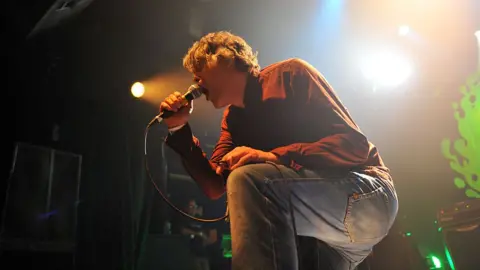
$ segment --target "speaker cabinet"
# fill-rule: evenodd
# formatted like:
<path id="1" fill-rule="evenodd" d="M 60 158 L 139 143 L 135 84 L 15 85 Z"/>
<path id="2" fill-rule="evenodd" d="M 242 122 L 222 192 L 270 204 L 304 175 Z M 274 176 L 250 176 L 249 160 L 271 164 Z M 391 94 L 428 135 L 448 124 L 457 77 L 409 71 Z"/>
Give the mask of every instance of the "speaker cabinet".
<path id="1" fill-rule="evenodd" d="M 480 268 L 479 243 L 480 245 L 480 199 L 472 199 L 466 201 L 458 202 L 450 206 L 440 209 L 437 214 L 438 223 L 442 230 L 443 239 L 446 247 L 448 249 L 450 256 L 456 270 L 475 270 Z"/>
<path id="2" fill-rule="evenodd" d="M 7 186 L 6 200 L 3 209 L 0 231 L 0 250 L 27 250 L 61 252 L 73 252 L 75 245 L 75 240 L 77 219 L 77 206 L 79 199 L 79 191 L 81 174 L 82 156 L 72 153 L 64 152 L 49 148 L 21 143 L 17 143 L 14 152 L 13 164 Z"/>
<path id="3" fill-rule="evenodd" d="M 448 230 L 444 232 L 444 240 L 449 252 L 455 268 L 455 270 L 475 270 L 480 268 L 479 243 L 480 245 L 480 225 L 476 224 L 468 227 L 460 228 L 453 230 Z"/>

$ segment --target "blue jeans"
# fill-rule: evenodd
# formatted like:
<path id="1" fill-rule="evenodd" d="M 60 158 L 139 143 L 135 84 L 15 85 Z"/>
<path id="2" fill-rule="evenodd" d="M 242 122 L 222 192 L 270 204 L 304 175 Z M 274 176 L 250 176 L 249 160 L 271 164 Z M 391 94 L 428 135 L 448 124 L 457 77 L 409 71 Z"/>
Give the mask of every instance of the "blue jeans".
<path id="1" fill-rule="evenodd" d="M 227 194 L 232 240 L 232 270 L 299 270 L 297 255 L 296 235 L 313 237 L 324 243 L 329 248 L 320 256 L 325 259 L 329 269 L 352 270 L 367 257 L 375 245 L 386 236 L 393 223 L 398 211 L 397 195 L 391 181 L 379 179 L 357 172 L 352 172 L 347 176 L 336 179 L 321 178 L 317 173 L 307 170 L 299 172 L 284 166 L 267 163 L 246 165 L 233 170 L 227 180 Z"/>

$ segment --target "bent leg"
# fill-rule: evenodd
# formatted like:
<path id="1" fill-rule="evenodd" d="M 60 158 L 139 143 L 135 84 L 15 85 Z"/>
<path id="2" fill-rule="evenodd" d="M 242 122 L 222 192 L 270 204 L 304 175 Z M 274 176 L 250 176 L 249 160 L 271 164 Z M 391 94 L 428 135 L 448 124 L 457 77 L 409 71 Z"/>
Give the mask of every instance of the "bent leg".
<path id="1" fill-rule="evenodd" d="M 297 259 L 295 237 L 288 209 L 276 202 L 279 200 L 265 196 L 266 186 L 270 178 L 279 178 L 283 175 L 273 166 L 269 164 L 253 164 L 240 167 L 231 172 L 227 180 L 227 196 L 231 229 L 232 243 L 232 270 L 297 270 Z M 300 177 L 292 170 L 285 170 L 289 177 Z"/>
<path id="2" fill-rule="evenodd" d="M 286 269 L 293 270 L 298 269 L 295 238 L 295 234 L 315 237 L 328 245 L 327 256 L 332 269 L 352 269 L 370 253 L 372 247 L 384 237 L 392 224 L 398 208 L 393 188 L 389 186 L 382 180 L 355 173 L 343 178 L 335 179 L 325 179 L 312 172 L 306 171 L 300 174 L 284 166 L 268 164 L 253 164 L 238 168 L 232 172 L 227 181 L 227 196 L 230 214 L 232 239 L 232 269 Z"/>

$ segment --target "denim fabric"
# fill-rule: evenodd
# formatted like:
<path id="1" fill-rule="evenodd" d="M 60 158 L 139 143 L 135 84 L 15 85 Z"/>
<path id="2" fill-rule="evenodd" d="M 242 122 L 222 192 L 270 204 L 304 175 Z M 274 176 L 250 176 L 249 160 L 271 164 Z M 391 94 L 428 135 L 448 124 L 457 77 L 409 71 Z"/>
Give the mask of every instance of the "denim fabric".
<path id="1" fill-rule="evenodd" d="M 357 172 L 352 172 L 341 178 L 322 178 L 316 172 L 305 170 L 297 172 L 287 167 L 268 163 L 247 165 L 233 170 L 227 180 L 227 193 L 232 239 L 232 270 L 299 270 L 295 235 L 314 237 L 325 244 L 327 248 L 322 250 L 321 256 L 330 269 L 346 270 L 354 269 L 371 251 L 373 246 L 386 236 L 393 223 L 398 211 L 397 195 L 391 181 L 379 179 Z"/>

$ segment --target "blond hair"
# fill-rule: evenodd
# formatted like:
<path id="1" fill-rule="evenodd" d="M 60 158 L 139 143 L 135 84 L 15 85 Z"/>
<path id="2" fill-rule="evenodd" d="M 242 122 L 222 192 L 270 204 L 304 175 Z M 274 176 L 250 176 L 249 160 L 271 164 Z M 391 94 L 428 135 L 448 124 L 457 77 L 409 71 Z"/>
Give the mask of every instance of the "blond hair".
<path id="1" fill-rule="evenodd" d="M 229 65 L 235 65 L 235 68 L 239 71 L 248 72 L 254 75 L 258 75 L 260 68 L 257 58 L 257 53 L 254 53 L 251 48 L 244 39 L 229 32 L 225 31 L 220 31 L 207 34 L 191 46 L 183 59 L 183 65 L 188 71 L 192 73 L 201 71 L 213 58 Z"/>

